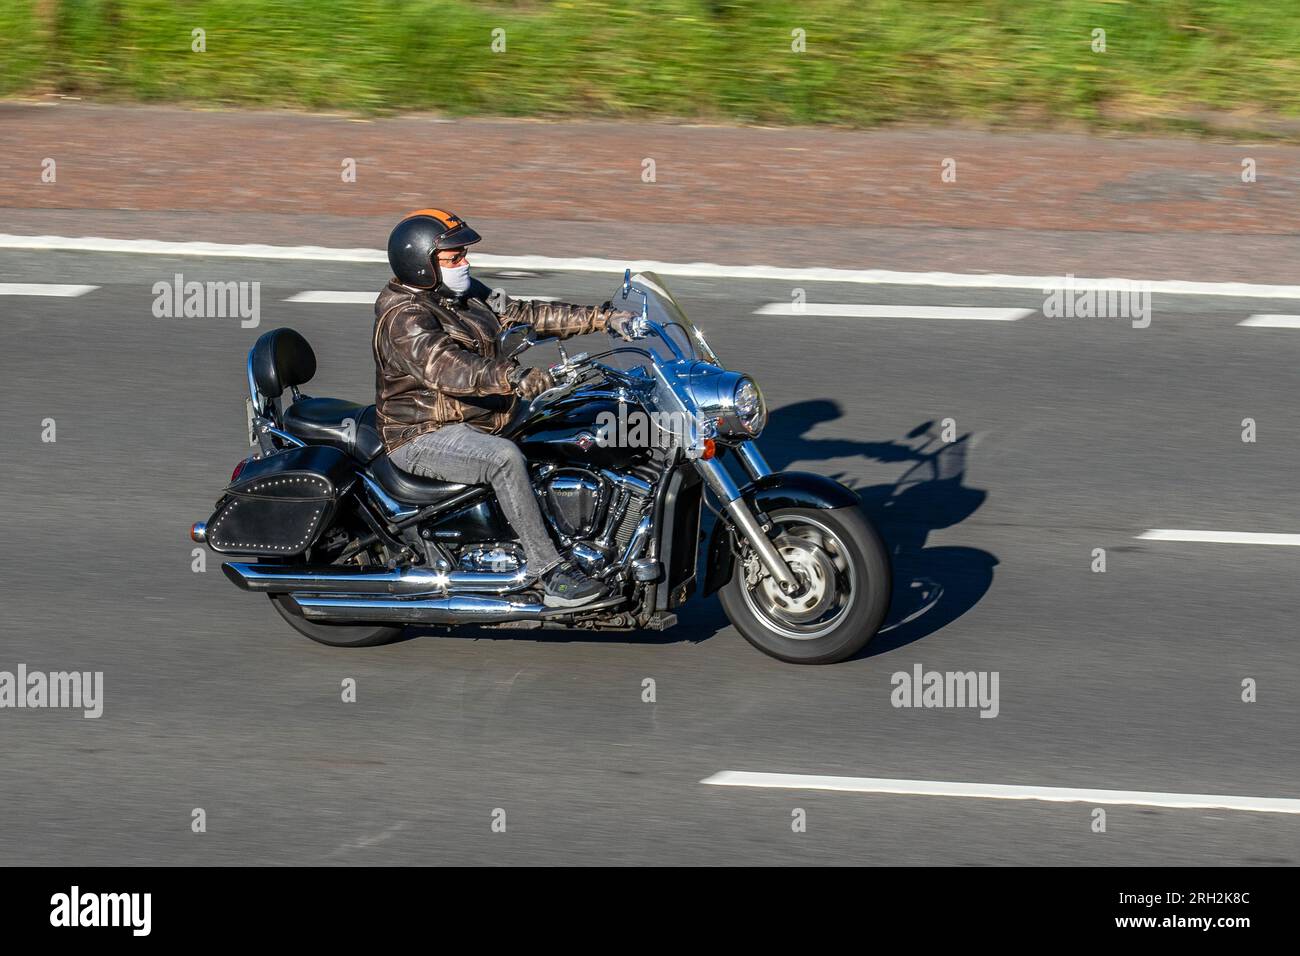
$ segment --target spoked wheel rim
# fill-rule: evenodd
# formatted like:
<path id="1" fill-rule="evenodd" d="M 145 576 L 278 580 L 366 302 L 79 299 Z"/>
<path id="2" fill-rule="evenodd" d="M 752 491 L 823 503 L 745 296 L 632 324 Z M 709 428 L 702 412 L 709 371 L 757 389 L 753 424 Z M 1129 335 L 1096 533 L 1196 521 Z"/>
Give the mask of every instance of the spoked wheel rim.
<path id="1" fill-rule="evenodd" d="M 753 583 L 747 578 L 743 591 L 745 601 L 754 616 L 767 628 L 784 637 L 796 640 L 813 640 L 831 633 L 848 615 L 855 600 L 854 582 L 856 569 L 852 554 L 841 536 L 825 524 L 811 517 L 789 515 L 777 520 L 777 533 L 773 543 L 800 583 L 802 590 L 794 595 L 785 595 L 771 576 L 762 570 L 756 555 L 747 550 L 745 561 L 749 567 L 758 566 L 760 573 Z"/>

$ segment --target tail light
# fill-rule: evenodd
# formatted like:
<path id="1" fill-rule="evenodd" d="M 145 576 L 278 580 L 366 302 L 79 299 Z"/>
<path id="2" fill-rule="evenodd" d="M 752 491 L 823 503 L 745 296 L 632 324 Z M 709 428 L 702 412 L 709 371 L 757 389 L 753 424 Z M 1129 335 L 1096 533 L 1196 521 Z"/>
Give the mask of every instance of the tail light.
<path id="1" fill-rule="evenodd" d="M 232 472 L 230 480 L 231 484 L 235 482 L 244 469 L 249 459 L 242 460 L 237 464 Z"/>

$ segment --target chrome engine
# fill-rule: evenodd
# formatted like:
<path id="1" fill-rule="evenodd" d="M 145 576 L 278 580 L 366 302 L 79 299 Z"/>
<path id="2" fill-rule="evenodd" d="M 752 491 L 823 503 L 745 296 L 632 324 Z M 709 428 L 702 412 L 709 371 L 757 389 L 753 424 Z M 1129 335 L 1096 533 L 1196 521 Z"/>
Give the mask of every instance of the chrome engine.
<path id="1" fill-rule="evenodd" d="M 574 561 L 588 574 L 599 575 L 638 556 L 648 531 L 649 514 L 653 498 L 653 487 L 642 479 L 604 469 L 598 472 L 582 468 L 566 467 L 547 471 L 537 484 L 544 512 Z"/>
<path id="2" fill-rule="evenodd" d="M 500 573 L 509 573 L 517 571 L 524 565 L 525 559 L 522 549 L 515 543 L 479 546 L 467 549 L 460 554 L 458 561 L 458 569 L 465 572 Z"/>
<path id="3" fill-rule="evenodd" d="M 565 468 L 549 473 L 542 485 L 546 511 L 553 526 L 562 537 L 574 540 L 590 537 L 596 530 L 604 509 L 608 504 L 610 483 L 601 476 L 583 469 Z"/>

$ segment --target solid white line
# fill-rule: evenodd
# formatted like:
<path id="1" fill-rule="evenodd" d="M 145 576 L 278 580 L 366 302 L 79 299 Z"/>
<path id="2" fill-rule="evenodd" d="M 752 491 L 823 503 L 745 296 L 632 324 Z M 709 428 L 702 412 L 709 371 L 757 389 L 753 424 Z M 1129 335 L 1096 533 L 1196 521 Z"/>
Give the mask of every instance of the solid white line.
<path id="1" fill-rule="evenodd" d="M 798 317 L 802 316 L 901 319 L 981 320 L 986 321 L 1014 321 L 1036 314 L 1034 310 L 1026 309 L 885 305 L 821 304 L 807 303 L 799 307 L 792 303 L 770 303 L 754 311 L 755 315 Z"/>
<path id="2" fill-rule="evenodd" d="M 378 296 L 378 292 L 358 292 L 318 290 L 297 293 L 283 300 L 287 302 L 319 304 L 374 305 Z M 540 301 L 555 301 L 557 297 L 525 295 L 513 295 L 512 298 Z"/>
<path id="3" fill-rule="evenodd" d="M 0 248 L 17 250 L 72 251 L 182 256 L 250 258 L 255 259 L 312 260 L 342 262 L 386 262 L 386 254 L 381 250 L 332 248 L 312 246 L 278 246 L 259 244 L 235 244 L 85 237 L 27 236 L 0 234 Z"/>
<path id="4" fill-rule="evenodd" d="M 1137 536 L 1138 539 L 1149 540 L 1225 544 L 1277 545 L 1286 546 L 1300 546 L 1300 534 L 1284 533 L 1225 532 L 1201 530 L 1164 529 L 1151 529 Z"/>
<path id="5" fill-rule="evenodd" d="M 1237 324 L 1241 326 L 1268 328 L 1284 328 L 1293 329 L 1300 328 L 1300 315 L 1276 314 L 1254 314 Z"/>
<path id="6" fill-rule="evenodd" d="M 1229 282 L 1196 282 L 1180 280 L 1155 280 L 904 271 L 721 265 L 709 263 L 677 263 L 658 261 L 475 254 L 473 262 L 484 269 L 513 269 L 570 272 L 621 273 L 625 267 L 670 276 L 888 285 L 905 285 L 965 288 L 1052 290 L 1066 287 L 1076 290 L 1129 289 L 1132 282 L 1142 282 L 1151 293 L 1277 299 L 1300 299 L 1300 285 L 1275 285 Z M 376 249 L 350 249 L 304 246 L 239 245 L 215 243 L 0 234 L 0 249 L 138 253 L 160 255 L 377 263 L 386 262 L 386 252 Z"/>
<path id="7" fill-rule="evenodd" d="M 848 792 L 1060 802 L 1149 806 L 1179 809 L 1215 809 L 1300 814 L 1300 799 L 1251 797 L 1243 796 L 982 784 L 951 782 L 733 771 L 723 771 L 703 780 L 704 785 L 843 791 Z"/>
<path id="8" fill-rule="evenodd" d="M 0 283 L 0 295 L 32 296 L 75 297 L 84 295 L 100 287 L 93 285 L 18 283 Z"/>

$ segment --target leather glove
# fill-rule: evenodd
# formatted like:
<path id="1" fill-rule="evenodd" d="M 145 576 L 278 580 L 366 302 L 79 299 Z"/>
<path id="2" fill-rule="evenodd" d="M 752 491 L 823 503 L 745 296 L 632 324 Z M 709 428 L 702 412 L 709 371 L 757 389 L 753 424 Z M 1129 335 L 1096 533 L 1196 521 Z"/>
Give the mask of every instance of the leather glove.
<path id="1" fill-rule="evenodd" d="M 626 341 L 633 341 L 633 323 L 636 318 L 636 314 L 622 310 L 610 310 L 606 316 L 606 328 L 614 332 Z"/>
<path id="2" fill-rule="evenodd" d="M 510 373 L 510 380 L 516 394 L 525 401 L 530 400 L 555 385 L 553 377 L 545 370 L 534 368 L 518 367 Z"/>

